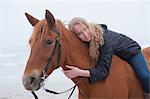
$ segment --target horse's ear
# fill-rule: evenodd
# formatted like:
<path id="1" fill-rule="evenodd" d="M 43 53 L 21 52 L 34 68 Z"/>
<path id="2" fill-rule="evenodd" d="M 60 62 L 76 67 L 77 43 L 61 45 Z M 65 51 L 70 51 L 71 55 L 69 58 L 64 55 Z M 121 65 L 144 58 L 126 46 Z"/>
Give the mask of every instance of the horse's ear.
<path id="1" fill-rule="evenodd" d="M 40 21 L 27 13 L 25 13 L 25 14 L 27 18 L 33 27 L 34 26 Z"/>
<path id="2" fill-rule="evenodd" d="M 55 19 L 51 12 L 48 10 L 47 11 L 46 9 L 45 18 L 47 21 L 49 27 L 52 27 L 55 23 Z"/>

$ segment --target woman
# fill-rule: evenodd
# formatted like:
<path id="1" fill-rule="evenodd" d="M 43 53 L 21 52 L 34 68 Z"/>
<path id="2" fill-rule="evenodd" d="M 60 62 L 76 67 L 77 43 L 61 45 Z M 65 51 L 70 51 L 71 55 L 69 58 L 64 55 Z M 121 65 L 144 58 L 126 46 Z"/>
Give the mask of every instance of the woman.
<path id="1" fill-rule="evenodd" d="M 109 71 L 112 59 L 112 55 L 114 54 L 125 60 L 129 63 L 130 63 L 140 80 L 144 90 L 144 93 L 145 99 L 150 99 L 150 73 L 149 73 L 147 65 L 141 52 L 141 47 L 134 41 L 130 38 L 122 34 L 117 33 L 110 30 L 108 30 L 106 25 L 101 25 L 89 23 L 85 20 L 81 18 L 73 18 L 69 24 L 68 27 L 68 29 L 75 33 L 81 40 L 85 42 L 89 42 L 89 53 L 91 58 L 97 61 L 96 66 L 94 67 L 92 67 L 87 70 L 83 70 L 73 66 L 66 65 L 66 67 L 70 69 L 71 70 L 67 70 L 63 71 L 66 76 L 71 79 L 72 78 L 74 78 L 80 76 L 88 77 L 90 82 L 90 83 L 94 83 L 100 80 L 104 80 L 109 75 Z"/>

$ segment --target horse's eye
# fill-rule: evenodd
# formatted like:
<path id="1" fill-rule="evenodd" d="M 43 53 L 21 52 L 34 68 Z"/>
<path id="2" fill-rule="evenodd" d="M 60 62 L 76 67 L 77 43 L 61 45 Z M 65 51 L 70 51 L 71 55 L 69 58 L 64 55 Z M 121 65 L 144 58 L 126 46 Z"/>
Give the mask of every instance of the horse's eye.
<path id="1" fill-rule="evenodd" d="M 54 41 L 48 40 L 47 39 L 46 45 L 51 45 L 53 42 Z"/>

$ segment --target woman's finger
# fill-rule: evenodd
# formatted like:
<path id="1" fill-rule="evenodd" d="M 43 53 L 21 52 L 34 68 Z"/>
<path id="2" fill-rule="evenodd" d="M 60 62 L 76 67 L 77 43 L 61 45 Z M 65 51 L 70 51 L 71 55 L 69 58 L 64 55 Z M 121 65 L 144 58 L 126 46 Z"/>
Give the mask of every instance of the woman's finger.
<path id="1" fill-rule="evenodd" d="M 70 69 L 74 69 L 75 67 L 67 65 L 65 66 Z"/>

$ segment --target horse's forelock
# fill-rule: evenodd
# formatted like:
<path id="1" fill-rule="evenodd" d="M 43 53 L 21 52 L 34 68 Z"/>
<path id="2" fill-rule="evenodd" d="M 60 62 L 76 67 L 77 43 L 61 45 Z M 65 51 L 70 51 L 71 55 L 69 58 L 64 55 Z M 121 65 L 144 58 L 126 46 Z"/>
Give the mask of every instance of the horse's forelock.
<path id="1" fill-rule="evenodd" d="M 37 41 L 42 40 L 45 38 L 48 32 L 48 26 L 46 20 L 44 20 L 46 19 L 42 20 L 39 22 L 38 23 L 34 28 L 34 29 L 31 36 L 29 40 L 29 43 L 32 45 L 34 45 Z"/>
<path id="2" fill-rule="evenodd" d="M 37 42 L 43 40 L 49 32 L 49 28 L 48 27 L 47 22 L 44 18 L 43 20 L 39 21 L 37 25 L 36 23 L 36 26 L 35 26 L 32 34 L 29 40 L 29 42 L 31 45 L 32 46 Z M 69 33 L 69 35 L 68 36 L 73 34 L 68 32 L 70 31 L 68 31 L 62 21 L 58 20 L 54 21 L 56 22 L 55 25 L 59 31 L 61 36 L 61 33 L 67 33 L 68 34 Z"/>

